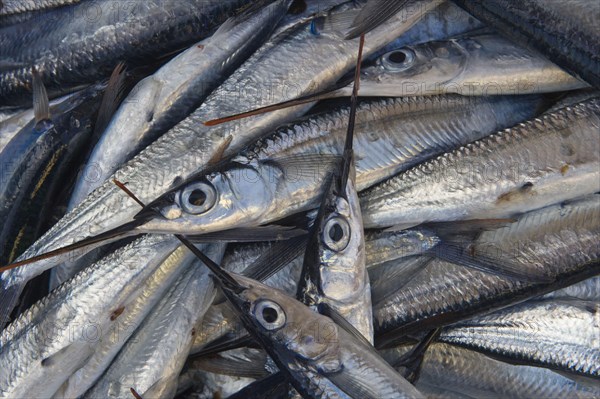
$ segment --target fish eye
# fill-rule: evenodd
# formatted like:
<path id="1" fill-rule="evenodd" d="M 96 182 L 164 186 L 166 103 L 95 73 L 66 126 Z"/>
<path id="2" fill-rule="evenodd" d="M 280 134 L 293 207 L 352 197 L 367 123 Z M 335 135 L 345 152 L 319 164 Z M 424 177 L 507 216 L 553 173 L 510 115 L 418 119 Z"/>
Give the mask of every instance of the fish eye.
<path id="1" fill-rule="evenodd" d="M 268 300 L 262 300 L 255 305 L 254 310 L 254 315 L 258 322 L 266 329 L 270 331 L 273 331 L 283 327 L 286 321 L 286 317 L 285 313 L 281 307 L 276 303 L 272 301 Z"/>
<path id="2" fill-rule="evenodd" d="M 216 202 L 217 196 L 215 188 L 211 185 L 205 182 L 199 182 L 187 186 L 186 188 L 181 191 L 179 201 L 182 208 L 185 212 L 192 214 L 200 214 L 212 208 Z"/>
<path id="3" fill-rule="evenodd" d="M 336 216 L 329 219 L 326 223 L 323 232 L 323 242 L 328 248 L 336 252 L 341 251 L 346 248 L 350 240 L 350 235 L 351 233 L 349 224 L 345 218 L 338 216 Z"/>
<path id="4" fill-rule="evenodd" d="M 415 53 L 411 49 L 405 48 L 404 49 L 396 50 L 388 53 L 383 56 L 382 61 L 384 67 L 393 70 L 397 71 L 401 71 L 409 68 L 414 63 L 415 57 Z"/>

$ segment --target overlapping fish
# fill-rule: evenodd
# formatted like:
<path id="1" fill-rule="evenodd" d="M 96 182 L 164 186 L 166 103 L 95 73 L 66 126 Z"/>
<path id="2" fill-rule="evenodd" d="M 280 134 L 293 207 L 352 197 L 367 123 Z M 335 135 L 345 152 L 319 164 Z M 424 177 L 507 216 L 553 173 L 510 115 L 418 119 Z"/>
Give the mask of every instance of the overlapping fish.
<path id="1" fill-rule="evenodd" d="M 484 2 L 429 0 L 308 0 L 212 1 L 4 0 L 0 2 L 0 320 L 0 398 L 347 398 L 595 398 L 600 396 L 600 114 L 599 72 L 600 8 L 590 1 L 497 0 Z"/>

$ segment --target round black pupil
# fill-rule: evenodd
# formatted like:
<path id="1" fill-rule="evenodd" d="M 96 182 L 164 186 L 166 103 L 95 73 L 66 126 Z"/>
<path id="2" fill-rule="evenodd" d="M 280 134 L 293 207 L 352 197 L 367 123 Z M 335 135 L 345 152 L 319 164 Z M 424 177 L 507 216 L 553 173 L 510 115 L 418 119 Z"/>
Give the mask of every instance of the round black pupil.
<path id="1" fill-rule="evenodd" d="M 192 205 L 199 206 L 203 205 L 206 200 L 206 195 L 203 190 L 197 189 L 193 191 L 192 192 L 189 197 L 189 201 Z"/>
<path id="2" fill-rule="evenodd" d="M 341 227 L 338 223 L 335 223 L 329 230 L 329 237 L 335 242 L 336 242 L 340 241 L 343 237 L 343 231 Z"/>
<path id="3" fill-rule="evenodd" d="M 403 63 L 406 59 L 406 54 L 400 51 L 396 51 L 398 52 L 392 52 L 388 57 L 391 62 L 396 63 Z"/>
<path id="4" fill-rule="evenodd" d="M 274 323 L 277 319 L 278 315 L 276 310 L 270 307 L 265 307 L 262 312 L 263 319 L 268 323 Z"/>

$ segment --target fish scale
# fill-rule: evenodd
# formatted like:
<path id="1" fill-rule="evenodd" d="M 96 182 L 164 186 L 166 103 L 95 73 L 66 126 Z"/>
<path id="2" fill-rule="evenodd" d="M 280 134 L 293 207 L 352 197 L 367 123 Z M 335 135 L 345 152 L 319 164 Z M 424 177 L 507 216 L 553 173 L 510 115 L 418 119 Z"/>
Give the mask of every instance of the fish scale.
<path id="1" fill-rule="evenodd" d="M 600 146 L 597 139 L 597 129 L 600 124 L 600 101 L 590 100 L 515 126 L 424 163 L 382 183 L 361 194 L 366 227 L 389 226 L 399 223 L 406 225 L 415 225 L 425 221 L 444 221 L 462 219 L 493 218 L 509 217 L 517 213 L 535 209 L 577 196 L 593 193 L 600 190 Z M 566 184 L 571 190 L 564 190 Z"/>
<path id="2" fill-rule="evenodd" d="M 214 127 L 206 127 L 202 123 L 215 117 L 254 108 L 258 103 L 275 102 L 323 88 L 333 83 L 354 66 L 354 51 L 358 41 L 341 41 L 338 33 L 322 31 L 318 36 L 311 31 L 310 22 L 300 24 L 272 38 L 206 99 L 202 106 L 117 171 L 114 176 L 120 181 L 128 183 L 128 188 L 145 203 L 149 203 L 178 184 L 202 170 L 215 153 L 232 154 L 246 143 L 278 125 L 302 114 L 310 105 L 299 106 Z M 82 238 L 104 232 L 131 220 L 139 210 L 138 204 L 124 194 L 108 180 L 62 219 L 20 256 L 20 260 L 78 241 Z M 54 258 L 2 274 L 2 285 L 11 287 L 10 294 L 4 294 L 2 308 L 12 308 L 18 294 L 26 281 L 45 270 L 58 264 L 61 260 Z M 411 27 L 419 18 L 418 14 L 409 18 L 395 17 L 368 35 L 364 52 L 366 57 Z M 275 90 L 266 94 L 263 89 L 258 96 L 240 91 L 249 87 L 275 87 L 291 80 L 295 82 L 294 91 Z M 349 3 L 332 12 L 333 15 L 358 9 L 361 4 Z M 441 1 L 431 0 L 424 3 L 425 10 L 435 7 Z M 326 54 L 328 58 L 306 56 L 306 54 Z"/>

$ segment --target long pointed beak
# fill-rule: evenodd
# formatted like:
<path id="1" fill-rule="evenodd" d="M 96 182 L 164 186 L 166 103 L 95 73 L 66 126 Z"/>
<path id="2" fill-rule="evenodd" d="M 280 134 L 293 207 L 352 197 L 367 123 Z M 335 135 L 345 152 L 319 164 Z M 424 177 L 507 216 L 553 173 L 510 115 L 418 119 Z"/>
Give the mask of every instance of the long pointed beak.
<path id="1" fill-rule="evenodd" d="M 147 218 L 141 218 L 123 224 L 115 228 L 94 236 L 89 237 L 65 246 L 30 258 L 15 262 L 5 266 L 0 267 L 0 272 L 1 272 L 36 262 L 72 252 L 90 246 L 98 246 L 98 244 L 107 244 L 115 241 L 119 239 L 133 235 L 142 234 L 135 232 L 135 229 L 146 222 Z"/>

